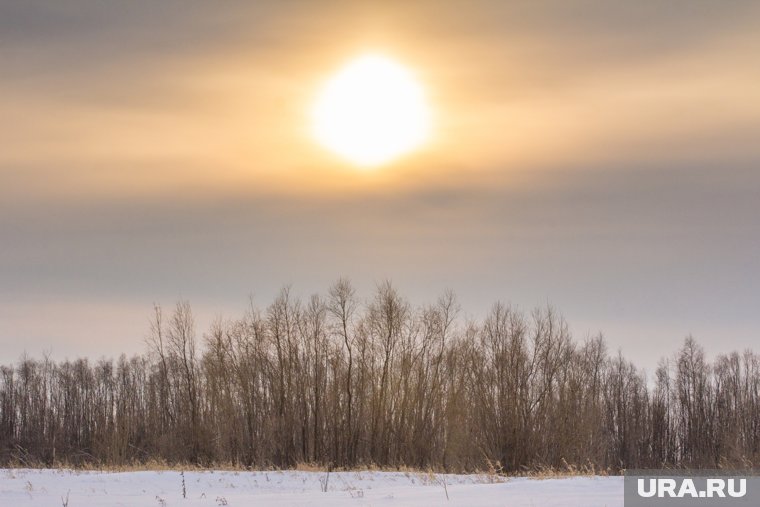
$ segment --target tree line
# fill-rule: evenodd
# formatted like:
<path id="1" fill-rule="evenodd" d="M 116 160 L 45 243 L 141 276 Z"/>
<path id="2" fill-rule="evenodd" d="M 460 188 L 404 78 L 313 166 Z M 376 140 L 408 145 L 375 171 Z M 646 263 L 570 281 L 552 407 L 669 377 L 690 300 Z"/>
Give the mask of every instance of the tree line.
<path id="1" fill-rule="evenodd" d="M 163 461 L 170 464 L 227 465 L 242 467 L 291 467 L 303 462 L 335 467 L 380 466 L 465 471 L 489 469 L 511 473 L 544 468 L 579 467 L 616 473 L 627 468 L 694 467 L 750 467 L 760 461 L 760 356 L 750 351 L 720 355 L 711 364 L 691 337 L 673 357 L 662 361 L 651 379 L 619 354 L 610 354 L 602 336 L 574 342 L 562 317 L 551 306 L 528 313 L 496 303 L 481 322 L 462 318 L 453 293 L 446 293 L 430 306 L 413 307 L 388 283 L 380 285 L 369 301 L 361 302 L 349 282 L 341 279 L 325 295 L 299 300 L 286 289 L 264 310 L 252 306 L 240 319 L 215 321 L 207 332 L 197 337 L 191 306 L 182 301 L 169 313 L 156 305 L 145 355 L 113 360 L 52 361 L 23 358 L 15 365 L 0 367 L 0 465 L 84 465 L 107 466 Z"/>

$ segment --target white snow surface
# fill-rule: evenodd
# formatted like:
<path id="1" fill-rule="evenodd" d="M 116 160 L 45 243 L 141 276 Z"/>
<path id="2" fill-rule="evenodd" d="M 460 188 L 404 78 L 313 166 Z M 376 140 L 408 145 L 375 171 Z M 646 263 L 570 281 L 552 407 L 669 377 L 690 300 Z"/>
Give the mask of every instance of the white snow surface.
<path id="1" fill-rule="evenodd" d="M 400 472 L 358 471 L 329 473 L 326 493 L 323 489 L 326 473 L 301 471 L 184 471 L 186 498 L 182 495 L 182 477 L 179 471 L 150 471 L 108 472 L 43 469 L 1 469 L 0 474 L 0 506 L 63 506 L 68 494 L 68 507 L 97 506 L 159 507 L 230 506 L 272 506 L 283 507 L 308 506 L 427 506 L 584 507 L 623 507 L 623 477 L 578 477 L 545 479 L 509 478 L 494 484 L 489 476 Z"/>

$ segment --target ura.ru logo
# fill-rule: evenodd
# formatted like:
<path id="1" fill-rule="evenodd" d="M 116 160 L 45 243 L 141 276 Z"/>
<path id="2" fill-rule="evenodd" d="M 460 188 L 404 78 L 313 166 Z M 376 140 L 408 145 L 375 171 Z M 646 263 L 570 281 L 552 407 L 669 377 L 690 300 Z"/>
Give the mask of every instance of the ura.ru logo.
<path id="1" fill-rule="evenodd" d="M 638 478 L 637 492 L 640 497 L 649 498 L 656 497 L 663 498 L 667 497 L 674 498 L 724 498 L 729 497 L 738 498 L 746 495 L 746 479 L 731 479 L 705 478 L 706 489 L 698 489 L 693 480 L 688 478 L 678 480 L 670 478 Z"/>

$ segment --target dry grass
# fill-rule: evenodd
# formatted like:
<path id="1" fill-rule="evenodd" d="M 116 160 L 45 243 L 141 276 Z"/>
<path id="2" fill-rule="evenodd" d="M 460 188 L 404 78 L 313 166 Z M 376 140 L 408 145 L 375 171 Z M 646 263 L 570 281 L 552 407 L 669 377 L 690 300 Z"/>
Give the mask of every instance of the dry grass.
<path id="1" fill-rule="evenodd" d="M 540 479 L 544 479 L 562 477 L 589 476 L 601 476 L 618 475 L 609 468 L 605 469 L 598 468 L 591 462 L 581 466 L 569 464 L 563 459 L 562 462 L 563 464 L 560 468 L 544 466 L 539 466 L 532 468 L 525 468 L 518 473 L 512 475 L 516 476 Z"/>
<path id="2" fill-rule="evenodd" d="M 448 471 L 432 468 L 422 469 L 404 465 L 396 466 L 381 466 L 371 463 L 350 468 L 336 467 L 330 468 L 324 464 L 305 462 L 298 462 L 291 470 L 303 472 L 325 473 L 329 470 L 335 472 L 399 472 L 415 478 L 422 483 L 440 483 L 439 475 L 452 473 L 478 476 L 480 483 L 497 483 L 506 481 L 511 477 L 526 477 L 540 479 L 581 476 L 600 476 L 616 475 L 620 472 L 597 468 L 591 463 L 582 466 L 572 465 L 564 461 L 562 467 L 535 466 L 531 468 L 525 467 L 517 472 L 505 472 L 500 462 L 486 459 L 484 468 L 468 471 Z M 100 464 L 92 462 L 77 463 L 57 462 L 52 464 L 15 460 L 2 466 L 9 471 L 16 469 L 55 469 L 82 472 L 94 471 L 101 472 L 164 471 L 208 471 L 212 470 L 225 471 L 282 471 L 287 470 L 271 466 L 250 468 L 240 464 L 224 462 L 201 465 L 189 463 L 172 463 L 159 459 L 152 459 L 147 461 L 122 464 Z"/>

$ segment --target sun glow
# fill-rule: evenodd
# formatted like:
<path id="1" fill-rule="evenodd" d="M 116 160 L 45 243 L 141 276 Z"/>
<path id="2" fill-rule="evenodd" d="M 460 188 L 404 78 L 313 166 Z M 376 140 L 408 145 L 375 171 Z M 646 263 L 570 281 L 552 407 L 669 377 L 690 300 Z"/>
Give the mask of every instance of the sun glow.
<path id="1" fill-rule="evenodd" d="M 373 167 L 385 164 L 418 147 L 428 139 L 430 132 L 430 113 L 422 86 L 406 68 L 383 56 L 367 55 L 353 61 L 326 83 L 313 111 L 314 133 L 320 144 L 361 167 Z"/>

